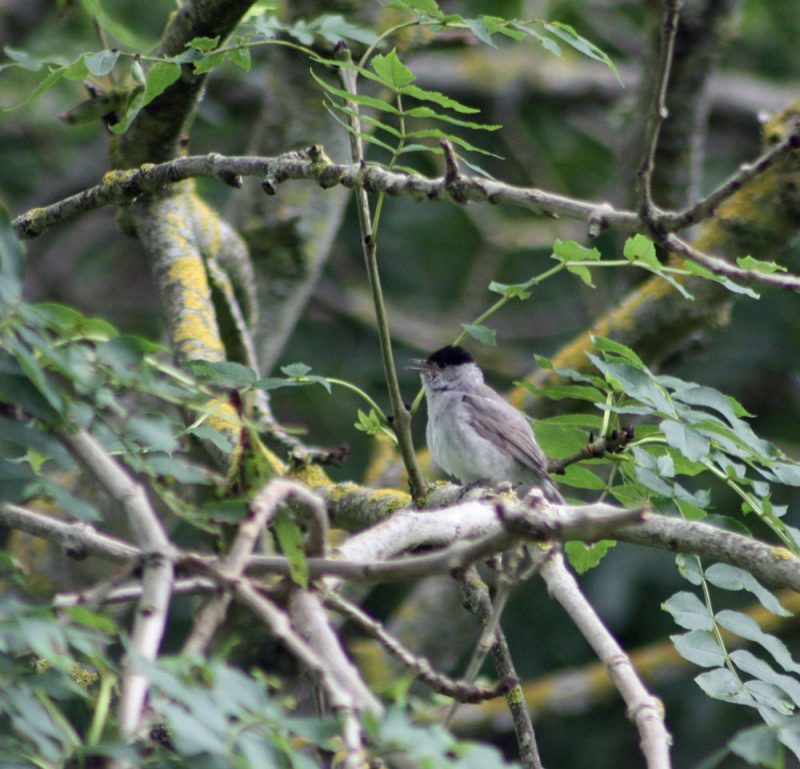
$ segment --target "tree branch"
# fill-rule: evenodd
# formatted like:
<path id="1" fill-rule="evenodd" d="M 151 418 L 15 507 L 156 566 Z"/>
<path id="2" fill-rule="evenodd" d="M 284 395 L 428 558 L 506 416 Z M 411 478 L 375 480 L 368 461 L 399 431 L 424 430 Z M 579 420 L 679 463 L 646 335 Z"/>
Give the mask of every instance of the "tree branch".
<path id="1" fill-rule="evenodd" d="M 547 553 L 533 550 L 531 554 L 541 560 L 540 573 L 547 586 L 549 593 L 565 610 L 602 662 L 626 703 L 628 716 L 635 723 L 640 735 L 640 743 L 649 769 L 670 769 L 671 765 L 669 754 L 670 737 L 665 727 L 662 704 L 647 691 L 633 667 L 628 657 L 605 626 L 581 591 L 575 579 L 565 566 L 560 549 L 552 548 Z"/>
<path id="2" fill-rule="evenodd" d="M 168 538 L 144 490 L 115 459 L 110 456 L 96 439 L 84 430 L 74 434 L 65 434 L 61 438 L 106 491 L 125 511 L 133 538 L 141 549 L 144 562 L 142 590 L 131 636 L 131 653 L 126 654 L 118 714 L 120 732 L 127 740 L 134 737 L 141 721 L 148 687 L 147 678 L 136 670 L 135 656 L 151 661 L 155 659 L 165 630 L 173 578 L 173 561 L 175 550 Z"/>

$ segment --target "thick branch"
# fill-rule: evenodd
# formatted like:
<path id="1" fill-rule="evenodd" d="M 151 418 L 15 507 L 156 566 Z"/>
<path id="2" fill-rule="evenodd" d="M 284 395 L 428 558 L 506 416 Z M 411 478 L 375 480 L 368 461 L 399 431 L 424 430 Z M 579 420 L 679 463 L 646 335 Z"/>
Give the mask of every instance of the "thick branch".
<path id="1" fill-rule="evenodd" d="M 554 548 L 548 553 L 533 551 L 542 560 L 540 571 L 551 595 L 565 610 L 602 662 L 626 703 L 629 718 L 635 723 L 640 735 L 640 743 L 649 769 L 670 769 L 669 747 L 671 740 L 664 723 L 663 708 L 656 698 L 647 691 L 633 667 L 629 658 L 605 626 L 581 591 L 575 579 L 566 567 L 560 550 Z"/>

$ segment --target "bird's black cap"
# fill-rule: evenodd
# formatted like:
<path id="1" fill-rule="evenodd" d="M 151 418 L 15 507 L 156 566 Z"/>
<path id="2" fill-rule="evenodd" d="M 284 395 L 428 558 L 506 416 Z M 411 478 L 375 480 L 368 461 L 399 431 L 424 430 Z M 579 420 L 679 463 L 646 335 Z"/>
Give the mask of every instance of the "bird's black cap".
<path id="1" fill-rule="evenodd" d="M 455 366 L 475 362 L 471 354 L 462 347 L 458 346 L 445 346 L 428 357 L 426 363 L 430 366 L 436 366 L 440 368 L 447 366 Z"/>

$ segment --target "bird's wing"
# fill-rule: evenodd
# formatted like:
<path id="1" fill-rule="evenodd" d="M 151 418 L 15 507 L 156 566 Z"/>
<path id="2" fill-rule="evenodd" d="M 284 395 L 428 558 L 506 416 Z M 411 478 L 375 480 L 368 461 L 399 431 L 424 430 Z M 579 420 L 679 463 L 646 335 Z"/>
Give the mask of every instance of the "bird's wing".
<path id="1" fill-rule="evenodd" d="M 467 421 L 480 436 L 536 474 L 547 478 L 547 460 L 543 452 L 535 441 L 531 428 L 522 414 L 509 404 L 499 398 L 491 398 L 480 395 L 464 394 L 462 399 L 467 415 Z"/>

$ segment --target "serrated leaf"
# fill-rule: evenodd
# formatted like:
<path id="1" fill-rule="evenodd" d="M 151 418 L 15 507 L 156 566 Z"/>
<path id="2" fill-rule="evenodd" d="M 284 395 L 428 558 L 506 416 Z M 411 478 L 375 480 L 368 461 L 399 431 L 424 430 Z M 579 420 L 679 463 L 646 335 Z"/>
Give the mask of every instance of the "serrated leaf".
<path id="1" fill-rule="evenodd" d="M 401 62 L 397 54 L 397 49 L 393 48 L 387 55 L 379 54 L 373 57 L 371 67 L 382 83 L 395 92 L 412 83 L 416 78 L 411 69 Z"/>
<path id="2" fill-rule="evenodd" d="M 212 38 L 204 36 L 195 37 L 186 44 L 185 46 L 203 53 L 207 53 L 213 51 L 218 45 L 221 37 L 218 35 Z"/>
<path id="3" fill-rule="evenodd" d="M 496 330 L 490 328 L 486 326 L 478 324 L 466 324 L 462 323 L 461 325 L 465 332 L 482 344 L 491 347 L 496 346 Z"/>
<path id="4" fill-rule="evenodd" d="M 463 20 L 465 25 L 475 36 L 478 40 L 493 48 L 497 48 L 491 37 L 491 33 L 485 21 L 480 18 L 472 18 Z"/>
<path id="5" fill-rule="evenodd" d="M 590 58 L 604 63 L 612 72 L 620 84 L 623 85 L 620 75 L 615 65 L 608 55 L 595 45 L 581 36 L 569 25 L 558 22 L 550 22 L 543 25 L 545 30 L 559 38 L 576 50 Z"/>
<path id="6" fill-rule="evenodd" d="M 300 378 L 304 377 L 312 370 L 311 367 L 301 362 L 289 364 L 281 367 L 281 371 L 287 376 Z"/>
<path id="7" fill-rule="evenodd" d="M 193 375 L 205 381 L 228 387 L 237 388 L 255 385 L 258 378 L 256 372 L 252 369 L 239 363 L 231 361 L 209 361 L 197 359 L 186 362 L 186 367 Z"/>
<path id="8" fill-rule="evenodd" d="M 644 235 L 636 234 L 626 240 L 623 250 L 624 256 L 632 262 L 640 262 L 654 270 L 660 271 L 662 266 L 657 257 L 655 247 L 652 241 Z"/>
<path id="9" fill-rule="evenodd" d="M 303 545 L 303 534 L 301 528 L 292 519 L 288 511 L 282 509 L 275 516 L 272 522 L 272 526 L 281 549 L 288 560 L 291 580 L 304 589 L 308 587 L 308 566 Z"/>
<path id="10" fill-rule="evenodd" d="M 662 609 L 670 613 L 677 625 L 688 630 L 701 630 L 708 631 L 713 630 L 714 623 L 705 604 L 693 593 L 682 591 L 675 594 L 662 604 Z"/>
<path id="11" fill-rule="evenodd" d="M 591 338 L 593 344 L 596 349 L 604 353 L 611 353 L 624 359 L 638 368 L 646 369 L 644 362 L 634 351 L 633 349 L 615 340 L 605 337 L 593 335 Z"/>
<path id="12" fill-rule="evenodd" d="M 387 112 L 391 114 L 399 114 L 398 109 L 393 105 L 383 100 L 361 94 L 352 94 L 345 90 L 332 85 L 316 75 L 312 68 L 311 72 L 312 78 L 325 90 L 345 100 L 371 107 L 380 111 Z"/>
<path id="13" fill-rule="evenodd" d="M 603 257 L 597 248 L 587 248 L 573 240 L 564 241 L 556 239 L 553 246 L 553 256 L 559 261 L 565 262 L 580 261 L 598 261 Z"/>
<path id="14" fill-rule="evenodd" d="M 708 632 L 701 630 L 694 630 L 681 635 L 674 635 L 670 637 L 678 653 L 685 659 L 701 667 L 719 667 L 725 663 L 725 656 L 712 635 Z"/>
<path id="15" fill-rule="evenodd" d="M 420 14 L 434 18 L 441 18 L 443 15 L 435 0 L 392 0 L 387 7 L 407 10 L 415 14 Z"/>
<path id="16" fill-rule="evenodd" d="M 475 114 L 480 112 L 479 108 L 470 107 L 442 93 L 425 89 L 415 85 L 406 85 L 400 89 L 400 93 L 410 96 L 421 101 L 425 101 L 435 103 L 441 106 L 462 114 Z"/>
<path id="17" fill-rule="evenodd" d="M 453 117 L 436 111 L 428 107 L 422 106 L 409 109 L 404 109 L 401 114 L 408 117 L 439 120 L 457 126 L 478 130 L 495 131 L 503 127 L 499 124 L 488 124 L 465 120 Z"/>
<path id="18" fill-rule="evenodd" d="M 582 574 L 597 566 L 612 547 L 616 546 L 616 541 L 610 540 L 601 540 L 597 542 L 589 544 L 575 541 L 565 543 L 564 547 L 569 561 L 578 574 Z"/>
<path id="19" fill-rule="evenodd" d="M 234 447 L 230 440 L 221 432 L 207 425 L 203 424 L 189 429 L 188 428 L 187 433 L 196 436 L 199 440 L 208 442 L 224 455 L 228 455 L 233 451 Z"/>
<path id="20" fill-rule="evenodd" d="M 782 607 L 772 592 L 762 586 L 753 575 L 741 568 L 725 564 L 717 563 L 709 567 L 705 572 L 707 580 L 717 587 L 731 591 L 746 590 L 754 595 L 765 609 L 778 616 L 789 617 L 793 614 Z"/>
<path id="21" fill-rule="evenodd" d="M 764 273 L 787 272 L 787 268 L 773 261 L 769 262 L 758 260 L 749 255 L 748 256 L 737 258 L 737 265 L 745 269 Z"/>
<path id="22" fill-rule="evenodd" d="M 527 23 L 518 23 L 513 26 L 525 32 L 525 34 L 536 40 L 541 46 L 545 50 L 559 58 L 561 57 L 561 48 L 553 39 L 543 34 L 534 26 L 537 22 L 531 22 Z"/>

